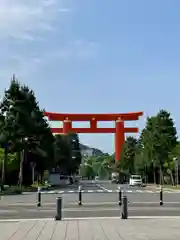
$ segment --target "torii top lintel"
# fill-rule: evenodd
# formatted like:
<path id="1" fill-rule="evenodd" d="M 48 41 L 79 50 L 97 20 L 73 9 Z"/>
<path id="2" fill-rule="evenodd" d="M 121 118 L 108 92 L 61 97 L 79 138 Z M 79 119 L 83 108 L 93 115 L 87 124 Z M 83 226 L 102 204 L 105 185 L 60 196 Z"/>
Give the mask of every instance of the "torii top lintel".
<path id="1" fill-rule="evenodd" d="M 72 121 L 89 121 L 93 119 L 95 119 L 98 121 L 115 121 L 120 119 L 123 121 L 134 121 L 139 119 L 139 117 L 143 115 L 143 112 L 122 113 L 110 114 L 112 113 L 99 114 L 101 113 L 89 114 L 88 113 L 84 114 L 64 113 L 59 113 L 45 112 L 44 116 L 48 117 L 48 120 L 51 121 L 63 121 L 67 120 Z"/>

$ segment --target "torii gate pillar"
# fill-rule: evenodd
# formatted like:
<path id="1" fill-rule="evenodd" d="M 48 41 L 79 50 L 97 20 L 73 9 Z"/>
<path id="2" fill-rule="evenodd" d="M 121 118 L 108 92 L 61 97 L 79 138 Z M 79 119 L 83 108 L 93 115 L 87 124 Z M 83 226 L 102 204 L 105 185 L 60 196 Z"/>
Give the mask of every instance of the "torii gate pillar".
<path id="1" fill-rule="evenodd" d="M 69 120 L 64 120 L 63 123 L 63 133 L 66 134 L 70 133 L 72 126 L 72 122 Z"/>
<path id="2" fill-rule="evenodd" d="M 120 119 L 118 119 L 115 123 L 115 160 L 118 161 L 120 160 L 120 158 L 123 147 L 125 139 L 124 124 L 124 122 Z"/>

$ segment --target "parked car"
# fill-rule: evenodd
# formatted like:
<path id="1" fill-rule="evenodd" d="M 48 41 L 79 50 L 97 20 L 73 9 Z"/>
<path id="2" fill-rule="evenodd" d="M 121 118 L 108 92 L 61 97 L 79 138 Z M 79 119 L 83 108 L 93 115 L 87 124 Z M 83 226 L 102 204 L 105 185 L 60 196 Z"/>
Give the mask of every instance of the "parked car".
<path id="1" fill-rule="evenodd" d="M 142 178 L 141 175 L 131 175 L 131 176 L 129 180 L 129 185 L 132 186 L 142 186 L 143 184 Z"/>

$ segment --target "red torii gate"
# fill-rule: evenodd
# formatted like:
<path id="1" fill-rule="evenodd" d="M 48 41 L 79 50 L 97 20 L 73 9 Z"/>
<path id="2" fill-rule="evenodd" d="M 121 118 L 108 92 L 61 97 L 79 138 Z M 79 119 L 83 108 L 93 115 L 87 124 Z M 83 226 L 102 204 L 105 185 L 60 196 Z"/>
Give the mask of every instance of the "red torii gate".
<path id="1" fill-rule="evenodd" d="M 47 117 L 49 121 L 63 121 L 63 128 L 51 128 L 51 129 L 53 133 L 66 134 L 74 132 L 77 133 L 114 133 L 115 135 L 115 159 L 116 161 L 120 160 L 120 157 L 123 146 L 125 139 L 125 133 L 136 133 L 138 132 L 138 128 L 134 127 L 124 127 L 124 121 L 132 121 L 139 120 L 139 117 L 143 115 L 143 112 L 124 113 L 122 114 L 81 114 L 61 113 L 57 113 L 45 112 L 45 116 Z M 115 121 L 115 128 L 98 128 L 97 126 L 97 122 L 99 121 Z M 90 123 L 90 128 L 73 128 L 72 126 L 72 122 L 75 121 L 89 121 Z"/>

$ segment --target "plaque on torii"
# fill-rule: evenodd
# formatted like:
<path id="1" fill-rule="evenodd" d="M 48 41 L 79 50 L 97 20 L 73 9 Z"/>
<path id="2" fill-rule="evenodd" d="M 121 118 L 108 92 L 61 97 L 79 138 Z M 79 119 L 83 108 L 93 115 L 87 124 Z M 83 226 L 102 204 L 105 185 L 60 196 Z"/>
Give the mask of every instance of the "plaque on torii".
<path id="1" fill-rule="evenodd" d="M 62 121 L 63 123 L 63 127 L 61 128 L 51 128 L 52 132 L 55 133 L 63 134 L 74 133 L 114 133 L 115 135 L 115 160 L 119 162 L 121 153 L 125 139 L 125 133 L 136 133 L 138 132 L 138 128 L 134 127 L 125 127 L 124 124 L 125 121 L 134 121 L 139 120 L 139 117 L 143 115 L 143 112 L 124 113 L 114 114 L 104 113 L 106 114 L 87 114 L 59 113 L 45 112 L 45 116 L 47 117 L 49 121 Z M 98 122 L 99 121 L 114 121 L 115 123 L 115 127 L 113 128 L 105 128 L 99 127 L 97 126 Z M 78 122 L 76 121 L 81 121 L 90 122 L 90 127 L 88 128 L 76 128 L 72 127 L 72 122 Z"/>

